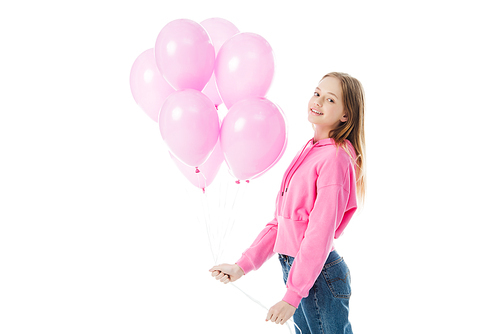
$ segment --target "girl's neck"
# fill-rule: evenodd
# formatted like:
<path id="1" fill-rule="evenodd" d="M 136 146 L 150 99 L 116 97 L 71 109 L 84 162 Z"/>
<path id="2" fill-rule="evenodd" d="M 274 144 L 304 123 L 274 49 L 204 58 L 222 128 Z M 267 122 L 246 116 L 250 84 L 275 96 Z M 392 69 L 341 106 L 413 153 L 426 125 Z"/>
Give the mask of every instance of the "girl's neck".
<path id="1" fill-rule="evenodd" d="M 325 131 L 321 131 L 317 128 L 316 127 L 314 134 L 313 140 L 313 144 L 314 144 L 318 141 L 324 139 L 329 138 L 329 132 L 330 130 Z"/>

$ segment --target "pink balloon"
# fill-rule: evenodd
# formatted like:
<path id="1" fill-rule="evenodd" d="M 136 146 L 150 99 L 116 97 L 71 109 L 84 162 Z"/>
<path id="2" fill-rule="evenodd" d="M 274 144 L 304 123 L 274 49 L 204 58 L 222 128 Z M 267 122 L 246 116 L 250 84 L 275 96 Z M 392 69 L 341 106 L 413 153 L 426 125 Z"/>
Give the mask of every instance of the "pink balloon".
<path id="1" fill-rule="evenodd" d="M 205 87 L 202 91 L 205 95 L 207 95 L 214 104 L 217 107 L 223 103 L 223 102 L 217 89 L 216 84 L 215 77 L 213 73 L 209 81 Z"/>
<path id="2" fill-rule="evenodd" d="M 227 107 L 230 108 L 237 102 L 241 100 L 253 97 L 264 97 L 269 89 L 274 75 L 274 59 L 271 47 L 267 41 L 259 35 L 252 33 L 239 33 L 225 42 L 219 51 L 215 62 L 215 66 L 214 70 L 218 89 L 221 97 Z"/>
<path id="3" fill-rule="evenodd" d="M 229 21 L 221 18 L 211 18 L 205 20 L 200 23 L 205 29 L 210 37 L 216 53 L 217 54 L 224 43 L 233 36 L 239 33 L 239 31 L 235 25 Z"/>
<path id="4" fill-rule="evenodd" d="M 279 108 L 280 112 L 282 115 L 285 122 L 285 142 L 283 146 L 281 151 L 278 156 L 272 164 L 271 162 L 271 165 L 260 173 L 253 177 L 253 179 L 255 179 L 261 176 L 270 169 L 281 159 L 283 155 L 286 150 L 288 142 L 288 138 L 286 129 L 288 128 L 287 124 L 286 123 L 286 119 L 285 115 L 280 107 L 276 105 Z"/>
<path id="5" fill-rule="evenodd" d="M 195 186 L 201 189 L 208 187 L 214 180 L 224 160 L 224 156 L 222 150 L 220 146 L 220 142 L 218 141 L 213 151 L 209 157 L 206 162 L 205 162 L 199 166 L 200 173 L 195 173 L 193 168 L 183 163 L 179 160 L 171 153 L 169 152 L 170 155 L 179 169 L 190 182 Z"/>
<path id="6" fill-rule="evenodd" d="M 130 86 L 133 97 L 136 102 L 149 117 L 156 122 L 158 122 L 158 115 L 161 107 L 167 97 L 176 90 L 163 78 L 156 65 L 153 47 L 140 54 L 133 63 L 130 75 Z"/>
<path id="7" fill-rule="evenodd" d="M 221 147 L 224 153 L 225 159 L 233 175 L 239 180 L 248 180 L 260 176 L 277 162 L 282 155 L 286 146 L 287 140 L 287 128 L 284 116 L 281 110 L 274 104 L 265 98 L 252 98 L 240 101 L 231 107 L 222 124 L 221 131 Z"/>
<path id="8" fill-rule="evenodd" d="M 190 88 L 201 91 L 205 86 L 212 75 L 215 58 L 215 54 L 214 47 L 205 29 L 199 24 L 191 20 L 185 19 L 179 19 L 170 22 L 161 30 L 156 40 L 155 47 L 155 56 L 157 65 L 160 72 L 169 83 L 177 90 L 181 90 Z"/>
<path id="9" fill-rule="evenodd" d="M 216 57 L 219 50 L 226 41 L 233 36 L 240 32 L 235 25 L 229 21 L 221 18 L 211 18 L 205 20 L 200 23 L 206 30 L 214 46 Z M 202 92 L 208 96 L 212 100 L 216 106 L 222 105 L 222 100 L 218 91 L 216 85 L 215 75 L 213 73 L 208 83 L 205 87 Z"/>
<path id="10" fill-rule="evenodd" d="M 167 144 L 171 153 L 184 163 L 193 167 L 198 167 L 205 162 L 216 145 L 219 135 L 219 120 L 217 112 L 214 105 L 207 96 L 199 91 L 192 89 L 188 89 L 180 91 L 176 91 L 169 96 L 161 108 L 158 121 L 162 138 Z"/>

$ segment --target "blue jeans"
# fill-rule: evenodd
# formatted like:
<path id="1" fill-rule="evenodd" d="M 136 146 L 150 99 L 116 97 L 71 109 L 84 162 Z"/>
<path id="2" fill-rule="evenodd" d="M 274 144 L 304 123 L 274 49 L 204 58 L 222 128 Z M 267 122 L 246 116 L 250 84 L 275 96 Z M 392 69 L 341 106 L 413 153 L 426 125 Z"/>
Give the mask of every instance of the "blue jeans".
<path id="1" fill-rule="evenodd" d="M 293 320 L 301 330 L 303 334 L 337 334 L 352 333 L 352 328 L 348 319 L 349 305 L 349 301 L 351 293 L 351 281 L 349 269 L 343 258 L 342 259 L 334 249 L 329 255 L 325 263 L 319 276 L 310 290 L 308 296 L 302 299 L 298 307 L 293 316 Z M 288 277 L 294 258 L 283 254 L 278 254 L 283 272 L 283 278 L 286 286 Z M 297 334 L 300 333 L 295 327 Z"/>

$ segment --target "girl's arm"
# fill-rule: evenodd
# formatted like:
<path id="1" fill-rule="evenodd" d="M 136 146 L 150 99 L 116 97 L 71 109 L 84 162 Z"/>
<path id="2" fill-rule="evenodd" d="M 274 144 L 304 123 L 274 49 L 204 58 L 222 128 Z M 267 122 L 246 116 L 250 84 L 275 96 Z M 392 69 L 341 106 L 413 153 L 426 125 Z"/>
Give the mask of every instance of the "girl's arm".
<path id="1" fill-rule="evenodd" d="M 310 213 L 309 218 L 308 226 L 298 252 L 294 259 L 287 281 L 287 292 L 282 300 L 298 308 L 301 299 L 308 296 L 309 291 L 320 274 L 326 260 L 333 245 L 335 231 L 341 222 L 349 199 L 349 192 L 342 187 L 344 186 L 337 184 L 334 184 L 318 188 L 317 195 L 314 206 Z"/>
<path id="2" fill-rule="evenodd" d="M 245 251 L 240 259 L 234 264 L 223 264 L 215 266 L 210 269 L 209 270 L 216 279 L 224 283 L 233 282 L 235 281 L 252 270 L 256 270 L 274 254 L 273 250 L 277 233 L 277 217 L 268 223 L 264 229 L 259 234 L 250 247 Z"/>
<path id="3" fill-rule="evenodd" d="M 259 269 L 274 253 L 273 249 L 276 240 L 277 232 L 277 218 L 276 217 L 266 225 L 248 249 L 244 251 L 241 258 L 236 262 L 246 274 L 250 271 Z"/>

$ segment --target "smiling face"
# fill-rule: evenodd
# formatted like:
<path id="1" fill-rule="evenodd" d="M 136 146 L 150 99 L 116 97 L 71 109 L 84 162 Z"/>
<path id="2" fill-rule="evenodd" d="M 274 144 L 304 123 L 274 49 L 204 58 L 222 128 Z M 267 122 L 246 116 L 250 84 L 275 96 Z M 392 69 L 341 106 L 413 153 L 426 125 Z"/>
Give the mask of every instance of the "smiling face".
<path id="1" fill-rule="evenodd" d="M 316 131 L 320 131 L 326 133 L 335 128 L 342 122 L 347 121 L 347 116 L 344 112 L 344 108 L 342 100 L 342 94 L 341 83 L 339 79 L 335 77 L 326 77 L 320 81 L 311 98 L 308 105 L 308 120 L 312 123 L 316 125 Z"/>

